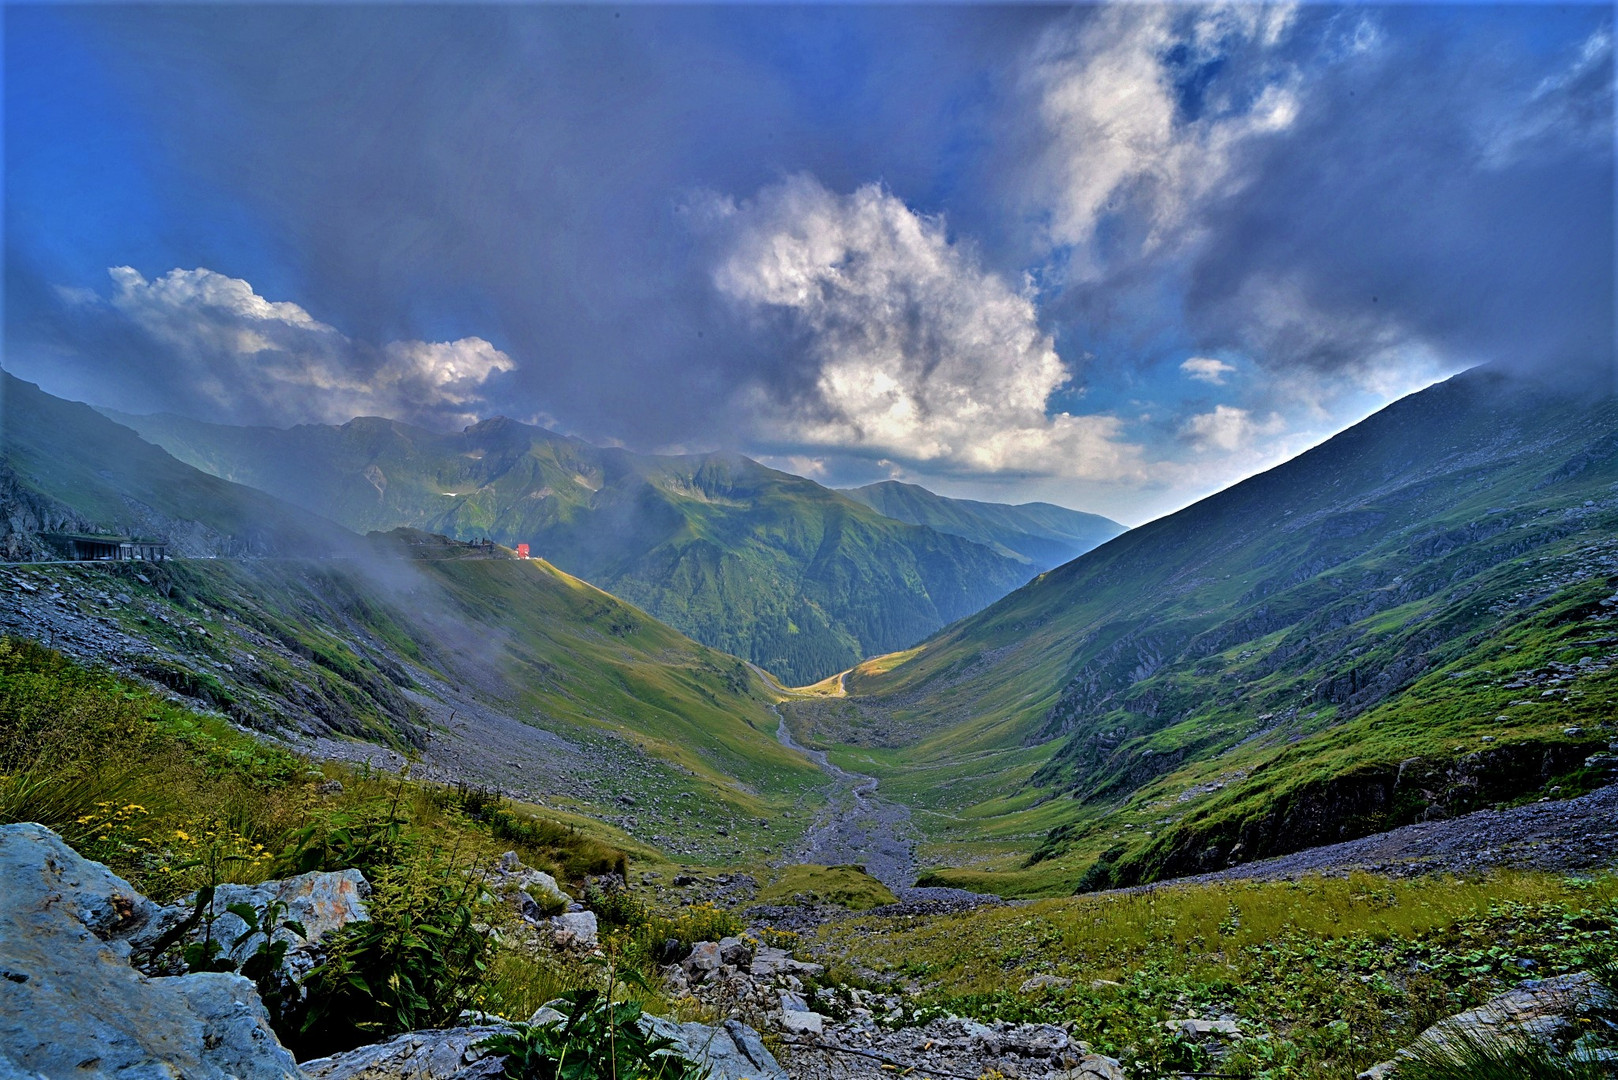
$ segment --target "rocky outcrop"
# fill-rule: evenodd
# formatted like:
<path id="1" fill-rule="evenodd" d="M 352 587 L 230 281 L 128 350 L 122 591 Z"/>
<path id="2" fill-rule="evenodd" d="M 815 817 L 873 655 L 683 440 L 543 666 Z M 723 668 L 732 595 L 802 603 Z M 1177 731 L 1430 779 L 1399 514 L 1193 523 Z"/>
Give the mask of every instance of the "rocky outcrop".
<path id="1" fill-rule="evenodd" d="M 1580 972 L 1547 979 L 1530 981 L 1475 1008 L 1441 1021 L 1425 1030 L 1410 1046 L 1400 1051 L 1394 1060 L 1379 1064 L 1359 1074 L 1359 1080 L 1384 1080 L 1398 1075 L 1400 1061 L 1418 1058 L 1455 1057 L 1470 1047 L 1501 1042 L 1531 1042 L 1564 1052 L 1597 1016 L 1618 1009 L 1618 999 L 1590 972 Z M 1586 1056 L 1613 1052 L 1586 1050 Z"/>
<path id="2" fill-rule="evenodd" d="M 150 979 L 129 965 L 133 944 L 151 937 L 161 910 L 122 879 L 71 850 L 56 834 L 37 824 L 0 825 L 0 1074 L 52 1080 L 180 1076 L 192 1080 L 299 1080 L 303 1074 L 276 1037 L 253 984 L 240 976 L 214 973 Z"/>

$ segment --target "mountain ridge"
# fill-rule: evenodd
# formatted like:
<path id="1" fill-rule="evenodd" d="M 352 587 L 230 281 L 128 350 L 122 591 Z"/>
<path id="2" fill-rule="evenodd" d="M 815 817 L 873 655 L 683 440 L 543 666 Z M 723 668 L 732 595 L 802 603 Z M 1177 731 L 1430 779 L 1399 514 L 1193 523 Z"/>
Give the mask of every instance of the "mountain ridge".
<path id="1" fill-rule="evenodd" d="M 457 433 L 435 433 L 381 418 L 360 418 L 343 425 L 302 425 L 291 429 L 235 428 L 166 416 L 138 417 L 113 412 L 112 416 L 198 468 L 262 489 L 361 531 L 406 526 L 468 539 L 486 536 L 504 544 L 529 543 L 531 550 L 712 646 L 744 656 L 792 683 L 810 683 L 873 654 L 907 646 L 1020 585 L 1032 571 L 1025 558 L 956 535 L 890 518 L 843 494 L 732 453 L 662 457 L 603 447 L 506 418 L 484 420 Z"/>
<path id="2" fill-rule="evenodd" d="M 1047 503 L 1001 504 L 941 496 L 921 486 L 889 480 L 839 491 L 891 518 L 971 539 L 1023 559 L 1038 570 L 1048 569 L 1066 562 L 1126 531 L 1126 527 L 1108 518 Z"/>
<path id="3" fill-rule="evenodd" d="M 936 841 L 1004 874 L 1019 857 L 1063 858 L 1065 881 L 1113 845 L 1104 820 L 1119 813 L 1151 843 L 1127 844 L 1113 859 L 1124 876 L 1208 869 L 1300 842 L 1342 839 L 1318 830 L 1396 824 L 1424 807 L 1460 812 L 1470 798 L 1513 798 L 1600 744 L 1583 703 L 1535 710 L 1512 706 L 1508 674 L 1514 651 L 1538 659 L 1538 671 L 1585 661 L 1578 702 L 1608 699 L 1606 647 L 1573 642 L 1602 640 L 1598 600 L 1618 582 L 1618 550 L 1606 550 L 1618 523 L 1615 398 L 1560 394 L 1491 370 L 1475 370 L 1401 400 L 1294 460 L 1108 542 L 944 630 L 910 653 L 864 662 L 844 678 L 850 698 L 792 705 L 794 725 L 848 766 L 878 772 L 886 791 L 933 809 Z M 1455 746 L 1488 734 L 1489 775 L 1457 767 Z M 1510 746 L 1537 762 L 1514 773 L 1503 762 Z M 1146 805 L 1173 807 L 1161 827 Z M 1463 660 L 1498 675 L 1474 680 Z M 986 847 L 967 835 L 1002 837 Z"/>

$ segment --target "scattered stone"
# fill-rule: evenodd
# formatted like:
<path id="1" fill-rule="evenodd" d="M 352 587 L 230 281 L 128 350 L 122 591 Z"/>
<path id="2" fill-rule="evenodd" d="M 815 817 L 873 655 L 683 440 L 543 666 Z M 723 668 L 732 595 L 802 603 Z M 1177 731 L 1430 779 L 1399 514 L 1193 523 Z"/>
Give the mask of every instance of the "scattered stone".
<path id="1" fill-rule="evenodd" d="M 1099 1054 L 1090 1053 L 1083 1056 L 1077 1065 L 1066 1075 L 1073 1080 L 1084 1080 L 1089 1077 L 1098 1080 L 1129 1080 L 1119 1060 Z"/>
<path id="2" fill-rule="evenodd" d="M 1210 1035 L 1219 1036 L 1240 1036 L 1240 1030 L 1236 1022 L 1228 1019 L 1211 1020 L 1192 1018 L 1165 1021 L 1164 1026 L 1170 1031 L 1187 1038 L 1199 1038 Z"/>
<path id="3" fill-rule="evenodd" d="M 1072 984 L 1072 980 L 1068 978 L 1046 974 L 1038 974 L 1024 981 L 1019 988 L 1019 992 L 1026 994 L 1048 989 L 1061 990 L 1069 988 Z"/>

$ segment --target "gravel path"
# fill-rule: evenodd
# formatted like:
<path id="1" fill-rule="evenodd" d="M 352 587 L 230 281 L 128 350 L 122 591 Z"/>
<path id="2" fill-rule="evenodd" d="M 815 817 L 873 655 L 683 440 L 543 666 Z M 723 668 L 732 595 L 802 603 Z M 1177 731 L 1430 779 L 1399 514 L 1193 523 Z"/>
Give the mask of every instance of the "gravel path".
<path id="1" fill-rule="evenodd" d="M 1506 810 L 1482 810 L 1454 819 L 1419 823 L 1380 834 L 1196 876 L 1173 879 L 1177 882 L 1293 879 L 1309 873 L 1340 874 L 1360 870 L 1398 877 L 1432 873 L 1476 874 L 1499 867 L 1554 871 L 1574 871 L 1618 865 L 1618 784 L 1573 799 L 1538 803 Z"/>

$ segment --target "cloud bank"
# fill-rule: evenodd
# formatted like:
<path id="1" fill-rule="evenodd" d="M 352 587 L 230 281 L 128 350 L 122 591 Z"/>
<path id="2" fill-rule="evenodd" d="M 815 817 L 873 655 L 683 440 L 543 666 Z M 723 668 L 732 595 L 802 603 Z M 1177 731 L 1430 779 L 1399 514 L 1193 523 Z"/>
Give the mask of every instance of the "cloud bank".
<path id="1" fill-rule="evenodd" d="M 943 220 L 919 215 L 880 185 L 864 185 L 846 196 L 833 193 L 811 177 L 800 176 L 766 188 L 744 203 L 711 198 L 704 212 L 708 228 L 721 236 L 713 281 L 720 293 L 763 323 L 775 323 L 798 343 L 810 372 L 803 391 L 784 398 L 758 386 L 751 393 L 779 440 L 965 470 L 1057 475 L 1111 481 L 1139 477 L 1139 448 L 1120 440 L 1117 418 L 1047 411 L 1053 395 L 1072 377 L 1040 325 L 1032 298 L 984 268 L 969 247 L 950 240 Z"/>
<path id="2" fill-rule="evenodd" d="M 124 320 L 138 345 L 167 357 L 171 373 L 212 406 L 211 413 L 242 423 L 285 425 L 303 422 L 340 423 L 362 414 L 441 422 L 471 422 L 486 406 L 489 379 L 515 368 L 514 360 L 481 337 L 467 337 L 452 342 L 396 341 L 377 346 L 353 340 L 291 301 L 272 302 L 257 294 L 248 282 L 206 269 L 174 269 L 151 281 L 129 266 L 110 268 L 113 289 L 102 317 Z M 78 293 L 71 299 L 84 306 L 101 306 L 101 302 Z"/>

